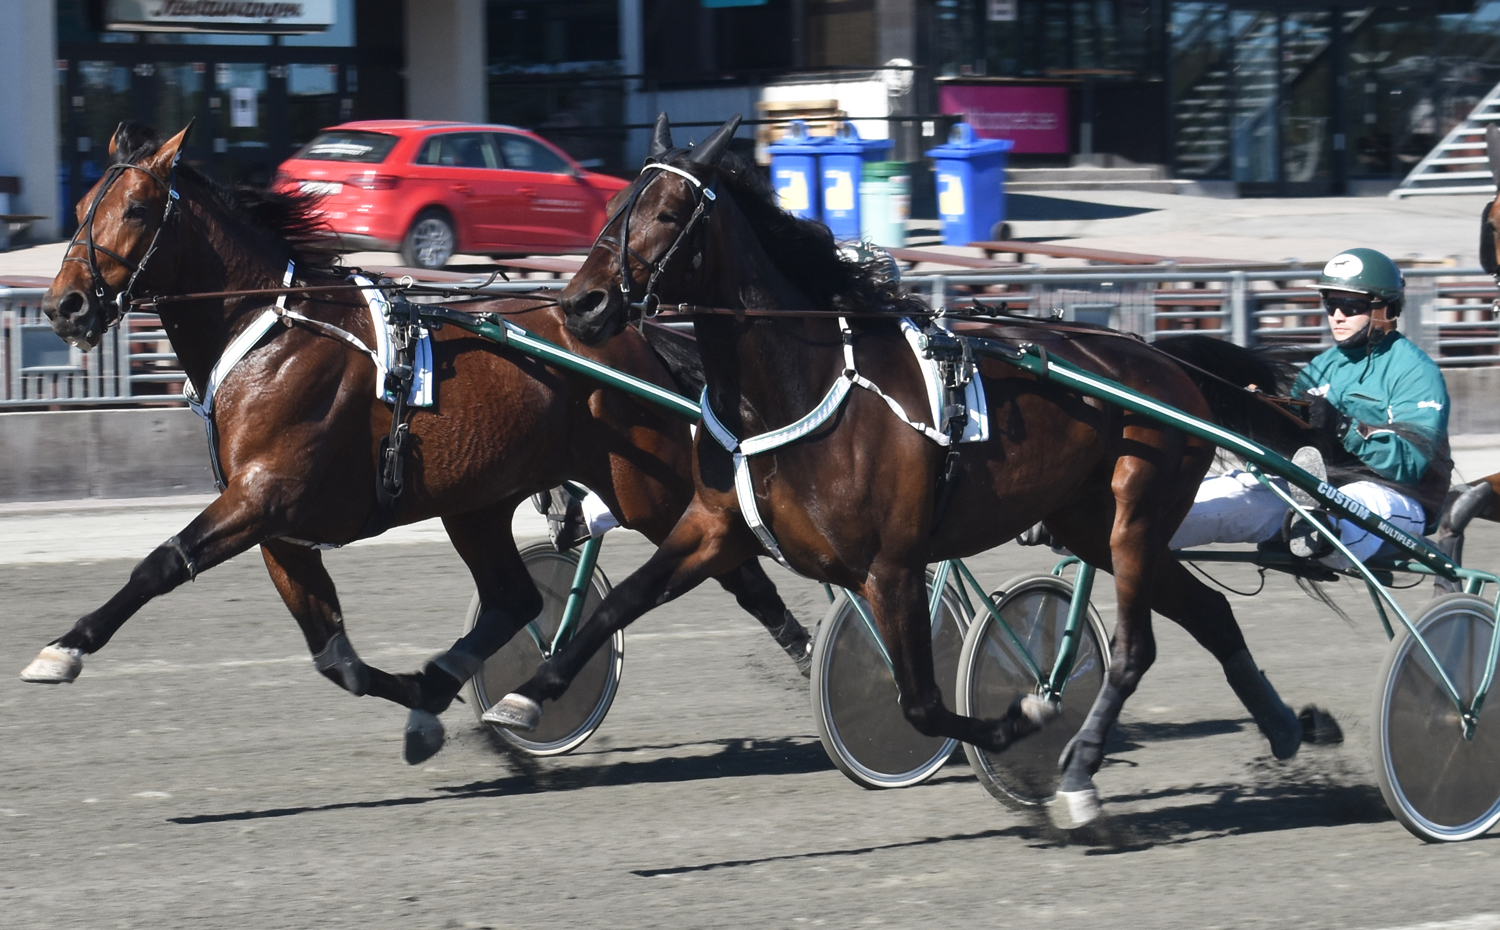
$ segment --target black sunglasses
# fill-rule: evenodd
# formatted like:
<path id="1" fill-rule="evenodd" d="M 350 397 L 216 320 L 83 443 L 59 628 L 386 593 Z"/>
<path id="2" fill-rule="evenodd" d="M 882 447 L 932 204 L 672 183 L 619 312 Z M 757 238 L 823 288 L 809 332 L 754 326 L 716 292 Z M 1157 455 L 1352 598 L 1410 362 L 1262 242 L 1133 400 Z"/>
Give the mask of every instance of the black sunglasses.
<path id="1" fill-rule="evenodd" d="M 1334 311 L 1340 311 L 1347 317 L 1371 314 L 1375 306 L 1375 301 L 1363 297 L 1341 296 L 1323 294 L 1322 301 L 1325 312 L 1331 315 Z"/>

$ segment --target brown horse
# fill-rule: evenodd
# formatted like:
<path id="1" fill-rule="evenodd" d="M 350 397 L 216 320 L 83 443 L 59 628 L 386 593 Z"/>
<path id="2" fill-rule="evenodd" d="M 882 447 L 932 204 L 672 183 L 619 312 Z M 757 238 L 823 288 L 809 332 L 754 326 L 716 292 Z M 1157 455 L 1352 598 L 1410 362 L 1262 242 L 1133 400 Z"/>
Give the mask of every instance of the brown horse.
<path id="1" fill-rule="evenodd" d="M 1168 551 L 1168 541 L 1190 506 L 1214 447 L 1154 421 L 1082 397 L 996 360 L 978 363 L 989 408 L 990 439 L 960 446 L 941 506 L 938 490 L 947 450 L 897 417 L 887 397 L 931 428 L 919 367 L 894 318 L 927 311 L 859 266 L 841 260 L 826 227 L 794 219 L 776 207 L 772 191 L 753 169 L 723 152 L 739 121 L 733 119 L 695 149 L 673 149 L 664 117 L 659 120 L 653 155 L 562 299 L 570 332 L 592 345 L 619 334 L 633 311 L 689 303 L 708 382 L 704 402 L 731 436 L 721 443 L 701 429 L 696 440 L 696 496 L 654 557 L 613 591 L 575 640 L 490 712 L 521 728 L 539 721 L 542 700 L 559 695 L 595 648 L 642 613 L 774 544 L 795 571 L 860 594 L 870 605 L 894 668 L 904 714 L 922 734 L 960 739 L 996 752 L 1047 722 L 1046 701 L 1019 698 L 1002 720 L 963 717 L 944 707 L 932 666 L 924 571 L 929 562 L 968 556 L 1000 544 L 1041 520 L 1066 548 L 1114 575 L 1119 607 L 1109 678 L 1064 758 L 1058 818 L 1069 825 L 1087 822 L 1100 813 L 1093 783 L 1109 729 L 1155 656 L 1152 609 L 1180 623 L 1224 665 L 1226 676 L 1283 759 L 1297 751 L 1303 728 L 1254 665 L 1226 599 L 1193 577 Z M 1209 399 L 1183 368 L 1161 352 L 1119 334 L 972 324 L 959 328 L 995 339 L 1041 343 L 1048 352 L 1204 418 L 1212 415 Z M 837 411 L 794 441 L 748 459 L 748 478 L 739 477 L 769 535 L 761 539 L 747 526 L 748 502 L 737 493 L 737 458 L 725 446 L 800 421 L 846 379 L 869 378 L 880 391 L 851 386 Z M 851 314 L 846 337 L 830 311 Z"/>
<path id="2" fill-rule="evenodd" d="M 273 582 L 301 628 L 319 671 L 354 694 L 374 694 L 408 708 L 407 761 L 422 761 L 442 747 L 442 727 L 437 718 L 480 664 L 537 614 L 542 603 L 511 538 L 512 514 L 520 500 L 570 478 L 598 492 L 623 524 L 657 541 L 665 537 L 692 497 L 690 435 L 686 422 L 647 403 L 450 326 L 433 335 L 437 404 L 410 412 L 404 487 L 394 502 L 377 494 L 379 442 L 391 431 L 392 406 L 375 398 L 376 366 L 371 358 L 317 326 L 330 323 L 373 347 L 376 327 L 356 290 L 287 302 L 319 324 L 274 326 L 220 385 L 213 412 L 225 490 L 196 519 L 140 562 L 121 591 L 46 648 L 22 675 L 27 681 L 68 682 L 143 604 L 258 544 Z M 177 160 L 187 129 L 162 144 L 148 129 L 126 124 L 110 142 L 114 164 L 79 207 L 80 230 L 43 302 L 56 333 L 73 343 L 93 347 L 133 295 L 193 294 L 281 287 L 290 260 L 297 286 L 340 285 L 346 276 L 301 246 L 316 232 L 315 200 L 217 186 Z M 392 674 L 364 665 L 349 643 L 336 592 L 318 550 L 298 541 L 340 544 L 437 516 L 472 575 L 484 608 L 473 630 L 413 674 Z M 160 303 L 159 313 L 176 353 L 199 395 L 228 343 L 275 300 L 274 295 Z M 672 375 L 639 332 L 632 330 L 591 348 L 570 337 L 554 302 L 532 298 L 481 303 L 545 339 L 673 390 Z M 767 627 L 794 658 L 805 661 L 809 640 L 754 557 L 715 573 L 741 604 Z"/>

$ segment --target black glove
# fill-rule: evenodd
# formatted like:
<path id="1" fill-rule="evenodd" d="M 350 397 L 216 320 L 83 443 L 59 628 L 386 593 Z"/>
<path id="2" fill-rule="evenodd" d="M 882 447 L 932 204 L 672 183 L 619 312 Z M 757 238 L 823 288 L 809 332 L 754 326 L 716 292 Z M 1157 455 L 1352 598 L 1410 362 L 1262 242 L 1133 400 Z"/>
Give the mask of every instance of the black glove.
<path id="1" fill-rule="evenodd" d="M 1308 410 L 1308 421 L 1310 426 L 1329 443 L 1330 448 L 1342 448 L 1343 441 L 1353 422 L 1350 417 L 1342 413 L 1323 396 L 1313 397 Z"/>

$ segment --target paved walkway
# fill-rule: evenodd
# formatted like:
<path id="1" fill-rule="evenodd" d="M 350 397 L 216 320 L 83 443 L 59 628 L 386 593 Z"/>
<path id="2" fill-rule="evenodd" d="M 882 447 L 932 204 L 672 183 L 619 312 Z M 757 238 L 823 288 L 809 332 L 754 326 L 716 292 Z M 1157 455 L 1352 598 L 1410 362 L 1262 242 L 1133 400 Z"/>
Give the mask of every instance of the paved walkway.
<path id="1" fill-rule="evenodd" d="M 1239 260 L 1321 262 L 1345 248 L 1358 245 L 1380 249 L 1395 258 L 1477 267 L 1477 219 L 1486 197 L 1478 195 L 1420 197 L 1397 200 L 1382 197 L 1222 199 L 1156 193 L 1091 191 L 1087 192 L 1010 195 L 1007 214 L 1015 238 L 1066 239 L 1072 245 L 1165 255 L 1188 254 Z M 65 248 L 61 242 L 0 253 L 0 275 L 55 276 Z M 361 253 L 348 257 L 357 264 L 400 264 L 394 253 Z M 920 242 L 929 242 L 937 231 L 935 220 L 914 220 L 908 225 Z M 455 262 L 483 261 L 483 257 L 457 256 Z"/>

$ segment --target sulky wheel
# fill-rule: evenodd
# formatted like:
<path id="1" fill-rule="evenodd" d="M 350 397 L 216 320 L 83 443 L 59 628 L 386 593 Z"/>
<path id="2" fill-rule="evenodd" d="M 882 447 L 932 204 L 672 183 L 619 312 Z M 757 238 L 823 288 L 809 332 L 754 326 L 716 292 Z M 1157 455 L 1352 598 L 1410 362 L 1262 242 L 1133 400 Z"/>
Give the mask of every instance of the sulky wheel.
<path id="1" fill-rule="evenodd" d="M 1014 743 L 1002 753 L 991 753 L 966 744 L 964 750 L 981 784 L 1003 804 L 1017 810 L 1034 808 L 1052 798 L 1060 778 L 1059 758 L 1068 741 L 1078 732 L 1102 686 L 1109 666 L 1108 636 L 1096 610 L 1089 604 L 1073 668 L 1063 688 L 1062 712 L 1041 730 Z M 1013 640 L 983 607 L 971 621 L 961 657 L 956 687 L 958 713 L 991 720 L 1003 717 L 1018 695 L 1037 693 L 1040 684 Z M 1062 578 L 1049 574 L 1020 576 L 990 595 L 1015 636 L 1025 647 L 1044 677 L 1050 675 L 1066 626 L 1073 586 Z"/>
<path id="2" fill-rule="evenodd" d="M 811 685 L 814 715 L 823 746 L 835 765 L 849 778 L 867 789 L 912 787 L 928 779 L 943 766 L 957 745 L 955 740 L 923 736 L 906 719 L 899 704 L 899 691 L 877 635 L 861 616 L 850 593 L 840 591 L 820 625 L 814 646 Z M 956 671 L 966 625 L 964 611 L 953 587 L 946 584 L 937 619 L 932 628 L 934 666 L 946 705 L 952 706 L 948 685 Z M 934 577 L 928 572 L 929 591 Z"/>
<path id="3" fill-rule="evenodd" d="M 1401 628 L 1391 646 L 1379 675 L 1374 715 L 1376 767 L 1380 788 L 1390 809 L 1410 832 L 1430 842 L 1465 840 L 1485 833 L 1500 819 L 1500 713 L 1492 694 L 1469 740 L 1464 737 L 1460 715 L 1428 656 L 1409 632 Z M 1435 599 L 1414 624 L 1467 706 L 1484 676 L 1494 630 L 1494 605 L 1474 596 L 1455 592 Z"/>
<path id="4" fill-rule="evenodd" d="M 487 660 L 469 684 L 475 716 L 481 716 L 493 703 L 529 679 L 544 658 L 540 643 L 551 643 L 562 616 L 579 559 L 576 551 L 557 553 L 549 542 L 537 542 L 523 548 L 519 553 L 544 601 L 540 615 Z M 523 734 L 497 726 L 494 731 L 511 746 L 530 755 L 545 756 L 564 754 L 585 742 L 603 721 L 618 687 L 623 665 L 623 632 L 619 632 L 592 657 L 565 693 L 557 701 L 544 701 L 541 722 L 536 730 Z M 578 625 L 592 615 L 611 588 L 601 569 L 595 568 Z M 480 611 L 477 593 L 469 606 L 465 629 L 471 629 Z"/>

